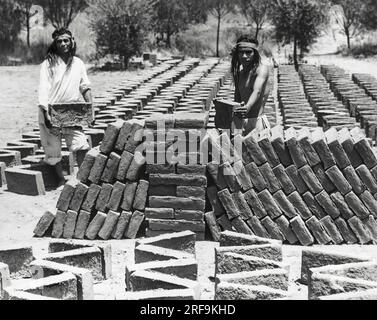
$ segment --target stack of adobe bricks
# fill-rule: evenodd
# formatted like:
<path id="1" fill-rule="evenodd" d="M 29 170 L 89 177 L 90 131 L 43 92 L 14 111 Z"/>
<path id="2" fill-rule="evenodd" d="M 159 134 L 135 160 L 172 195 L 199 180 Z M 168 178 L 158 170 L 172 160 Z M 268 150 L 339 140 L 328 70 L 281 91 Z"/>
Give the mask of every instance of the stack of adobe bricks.
<path id="1" fill-rule="evenodd" d="M 291 128 L 300 129 L 304 127 L 318 127 L 318 121 L 314 114 L 312 109 L 306 98 L 299 76 L 293 65 L 283 65 L 279 67 L 278 84 L 278 93 L 279 105 L 282 112 L 284 125 L 286 129 Z"/>
<path id="2" fill-rule="evenodd" d="M 120 120 L 114 123 L 109 124 L 102 142 L 99 148 L 95 148 L 88 152 L 80 168 L 76 179 L 71 180 L 64 186 L 57 203 L 57 210 L 56 215 L 48 212 L 43 216 L 34 233 L 38 236 L 51 233 L 52 237 L 57 238 L 62 237 L 68 239 L 72 238 L 81 239 L 85 238 L 93 240 L 98 236 L 105 240 L 111 238 L 120 239 L 124 237 L 135 238 L 140 226 L 143 221 L 149 183 L 143 178 L 144 158 L 141 151 L 136 150 L 142 141 L 144 123 L 135 120 L 125 121 Z"/>
<path id="3" fill-rule="evenodd" d="M 320 244 L 364 243 L 377 242 L 377 203 L 376 199 L 377 185 L 375 172 L 377 163 L 376 155 L 365 137 L 356 128 L 350 132 L 346 129 L 339 131 L 332 129 L 324 133 L 320 128 L 312 132 L 305 130 L 296 131 L 292 129 L 284 131 L 275 126 L 272 131 L 272 137 L 262 137 L 258 140 L 251 136 L 243 141 L 244 146 L 243 161 L 236 156 L 232 161 L 224 161 L 220 164 L 209 163 L 207 169 L 211 177 L 207 193 L 213 209 L 212 221 L 216 221 L 222 229 L 229 230 L 287 241 L 292 244 L 299 242 L 303 245 L 310 245 L 316 242 Z M 213 233 L 218 234 L 218 230 L 212 229 Z M 214 137 L 211 142 L 221 139 Z"/>
<path id="4" fill-rule="evenodd" d="M 365 91 L 373 100 L 377 100 L 377 79 L 369 74 L 354 73 L 353 75 L 352 73 L 352 80 L 358 85 L 365 90 Z"/>
<path id="5" fill-rule="evenodd" d="M 111 247 L 109 244 L 101 244 L 95 245 L 91 242 L 83 241 L 51 240 L 47 249 L 49 253 L 34 257 L 32 247 L 15 246 L 0 248 L 0 300 L 91 300 L 95 299 L 94 285 L 112 277 L 112 270 Z"/>
<path id="6" fill-rule="evenodd" d="M 237 135 L 232 142 L 225 132 L 209 129 L 203 142 L 197 135 L 192 142 L 187 136 L 207 126 L 208 122 L 207 114 L 197 122 L 202 114 L 196 113 L 197 118 L 186 117 L 186 113 L 179 113 L 175 116 L 169 115 L 147 119 L 147 127 L 156 130 L 158 119 L 163 120 L 173 138 L 169 145 L 166 141 L 166 132 L 163 137 L 164 142 L 152 138 L 153 157 L 165 156 L 174 141 L 174 134 L 184 136 L 187 141 L 198 145 L 209 141 L 210 148 L 202 154 L 212 156 L 212 160 L 204 170 L 203 162 L 198 162 L 198 154 L 189 153 L 177 160 L 175 165 L 149 163 L 146 176 L 141 165 L 132 160 L 132 154 L 138 145 L 132 143 L 129 151 L 127 145 L 134 128 L 142 128 L 144 124 L 130 126 L 131 121 L 110 124 L 99 150 L 94 149 L 87 156 L 79 174 L 80 183 L 66 185 L 58 205 L 60 214 L 69 210 L 71 218 L 66 221 L 75 221 L 82 207 L 84 213 L 77 223 L 86 225 L 89 219 L 98 227 L 106 220 L 104 231 L 100 233 L 100 238 L 116 237 L 121 238 L 131 215 L 135 214 L 135 226 L 139 227 L 144 215 L 148 187 L 151 191 L 147 213 L 151 222 L 147 232 L 151 235 L 165 232 L 182 230 L 183 226 L 191 225 L 189 229 L 198 233 L 198 239 L 204 239 L 204 224 L 203 217 L 205 202 L 203 190 L 206 186 L 206 173 L 209 182 L 207 192 L 209 203 L 205 218 L 214 239 L 218 240 L 221 229 L 242 232 L 307 245 L 317 243 L 368 243 L 376 240 L 376 177 L 375 168 L 377 164 L 375 154 L 365 138 L 356 127 L 350 132 L 346 127 L 338 132 L 335 127 L 324 134 L 321 128 L 308 128 L 302 123 L 297 126 L 303 130 L 291 129 L 284 131 L 279 127 L 263 132 L 257 137 L 249 136 L 244 141 Z M 288 78 L 297 77 L 292 88 L 282 88 L 280 99 L 296 108 L 305 98 L 297 75 L 292 74 L 290 67 L 282 67 L 280 82 L 285 85 Z M 219 72 L 211 76 L 217 85 L 206 85 L 194 92 L 213 95 L 219 88 L 226 74 L 223 65 L 218 65 Z M 217 70 L 213 61 L 194 76 L 193 85 L 201 80 L 210 70 Z M 227 155 L 223 146 L 230 146 L 240 140 L 244 149 Z M 287 95 L 292 89 L 301 91 L 300 101 L 290 101 Z M 319 82 L 319 87 L 306 85 L 316 103 L 315 90 L 325 87 Z M 72 225 L 67 224 L 66 238 L 72 233 Z M 59 229 L 64 228 L 66 218 L 63 213 Z M 52 214 L 47 214 L 45 218 L 47 222 L 54 218 Z M 109 231 L 115 224 L 120 233 Z M 195 201 L 182 200 L 183 196 L 187 198 L 193 197 Z M 186 157 L 194 161 L 188 166 Z M 191 220 L 182 224 L 183 218 Z M 163 188 L 155 187 L 162 182 Z M 188 202 L 190 207 L 181 207 Z M 145 119 L 146 115 L 140 115 L 140 119 Z M 224 89 L 221 94 L 230 93 Z M 77 233 L 81 238 L 83 231 Z M 97 234 L 88 236 L 96 238 Z M 97 166 L 99 171 L 93 172 Z M 217 153 L 219 157 L 213 157 Z"/>
<path id="7" fill-rule="evenodd" d="M 377 118 L 377 108 L 376 104 L 377 90 L 376 91 L 377 85 L 377 79 L 367 74 L 353 74 L 352 77 L 353 81 L 363 89 L 364 89 L 368 96 L 373 99 L 373 103 L 369 101 L 367 105 L 374 106 L 374 108 L 369 108 L 357 106 L 356 109 L 356 113 L 360 118 L 360 120 L 365 127 L 366 134 L 374 141 L 376 141 L 377 133 L 376 134 Z"/>
<path id="8" fill-rule="evenodd" d="M 215 300 L 280 300 L 288 298 L 289 280 L 290 266 L 282 262 L 282 243 L 278 241 L 265 239 L 253 236 L 243 235 L 227 231 L 221 233 L 220 240 L 220 247 L 215 249 L 216 262 L 215 271 L 216 284 L 215 287 Z"/>
<path id="9" fill-rule="evenodd" d="M 208 63 L 209 68 L 198 67 L 197 72 L 201 73 L 201 77 L 196 80 L 194 84 L 184 97 L 179 101 L 177 105 L 176 112 L 201 112 L 208 111 L 210 107 L 211 102 L 217 93 L 226 74 L 229 73 L 229 69 L 227 69 L 227 63 L 217 63 L 220 61 L 209 60 Z"/>
<path id="10" fill-rule="evenodd" d="M 200 61 L 196 59 L 192 59 L 188 61 L 184 61 L 185 65 L 183 65 L 177 76 L 170 75 L 172 78 L 170 86 L 164 89 L 145 105 L 142 110 L 133 117 L 135 119 L 145 119 L 154 114 L 159 113 L 169 113 L 178 112 L 181 108 L 180 103 L 183 104 L 186 97 L 192 94 L 193 89 L 202 79 L 207 77 L 207 76 L 219 62 L 219 59 L 208 59 Z M 188 109 L 181 111 L 202 111 L 203 109 L 199 102 L 201 98 L 199 95 L 193 99 L 191 104 Z M 136 95 L 133 99 L 139 99 Z M 187 64 L 191 61 L 191 65 Z M 185 66 L 186 70 L 182 69 Z M 171 71 L 174 72 L 175 68 Z"/>
<path id="11" fill-rule="evenodd" d="M 150 187 L 148 192 L 149 198 L 149 205 L 145 212 L 148 223 L 147 236 L 153 236 L 166 233 L 190 230 L 196 233 L 198 240 L 204 240 L 205 226 L 204 218 L 205 206 L 205 197 L 207 182 L 205 165 L 201 165 L 200 144 L 208 119 L 208 113 L 178 113 L 174 115 L 165 115 L 150 117 L 146 122 L 146 129 L 152 138 L 147 146 L 147 166 L 146 171 L 149 176 Z"/>
<path id="12" fill-rule="evenodd" d="M 324 250 L 307 249 L 302 252 L 301 283 L 308 285 L 308 300 L 375 300 L 377 296 L 377 263 L 370 259 L 336 253 L 328 252 Z"/>
<path id="13" fill-rule="evenodd" d="M 167 234 L 151 238 L 137 240 L 135 244 L 134 257 L 134 263 L 127 263 L 125 272 L 126 292 L 116 297 L 117 300 L 169 300 L 173 299 L 180 300 L 199 300 L 201 295 L 201 289 L 197 280 L 198 272 L 198 264 L 195 258 L 195 244 L 196 238 L 195 233 L 188 231 Z"/>
<path id="14" fill-rule="evenodd" d="M 329 85 L 321 73 L 318 67 L 311 65 L 300 65 L 299 73 L 303 82 L 305 92 L 310 104 L 318 119 L 318 124 L 326 130 L 331 127 L 333 127 L 339 130 L 343 128 L 347 128 L 351 129 L 357 126 L 356 119 L 350 116 L 350 112 L 344 104 L 335 97 L 333 92 L 330 90 Z"/>
<path id="15" fill-rule="evenodd" d="M 171 82 L 181 76 L 182 72 L 187 72 L 200 61 L 189 60 L 181 62 L 178 60 L 171 60 L 151 69 L 142 71 L 130 79 L 125 80 L 116 86 L 109 89 L 100 94 L 95 96 L 94 101 L 94 105 L 96 113 L 96 123 L 95 128 L 106 129 L 107 124 L 115 121 L 120 118 L 125 120 L 128 119 L 138 111 L 141 111 L 146 104 L 163 88 L 171 85 Z"/>
<path id="16" fill-rule="evenodd" d="M 174 115 L 162 115 L 149 118 L 145 123 L 135 120 L 124 121 L 120 120 L 109 125 L 100 147 L 92 149 L 85 157 L 76 179 L 69 181 L 65 186 L 58 200 L 56 214 L 47 211 L 39 222 L 34 232 L 36 236 L 50 235 L 56 238 L 94 239 L 98 237 L 105 240 L 112 238 L 116 239 L 136 237 L 146 214 L 148 223 L 147 236 L 176 231 L 191 230 L 197 233 L 197 238 L 203 240 L 205 229 L 204 215 L 205 209 L 206 167 L 200 164 L 199 146 L 204 129 L 208 121 L 208 113 L 198 114 L 181 113 Z M 172 160 L 167 149 L 171 144 L 165 139 L 171 135 L 172 142 L 178 141 L 178 145 L 172 153 L 176 156 L 175 162 L 165 165 L 166 159 Z M 155 132 L 161 120 L 167 131 Z M 157 156 L 163 156 L 163 164 L 154 162 Z M 155 153 L 155 146 L 157 151 L 162 147 L 162 153 Z M 148 133 L 153 137 L 149 141 Z M 141 144 L 145 136 L 147 140 Z M 159 136 L 163 135 L 163 142 Z"/>
<path id="17" fill-rule="evenodd" d="M 163 94 L 168 90 L 172 88 L 188 74 L 190 74 L 196 70 L 200 64 L 198 59 L 190 59 L 183 61 L 172 69 L 156 77 L 151 81 L 146 83 L 133 92 L 122 100 L 118 102 L 118 105 L 114 106 L 114 111 L 118 112 L 118 107 L 124 105 L 126 109 L 131 107 L 137 101 L 139 101 L 139 107 L 133 112 L 134 116 L 143 117 L 145 118 L 154 113 L 172 113 L 176 106 L 176 102 L 171 95 L 170 97 Z"/>
<path id="18" fill-rule="evenodd" d="M 365 91 L 352 81 L 351 76 L 347 74 L 343 69 L 333 66 L 321 65 L 321 72 L 324 76 L 330 85 L 330 89 L 334 92 L 335 97 L 343 103 L 349 111 L 350 115 L 360 122 L 361 127 L 366 129 L 367 137 L 375 138 L 375 133 L 373 132 L 369 133 L 369 129 L 367 124 L 370 120 L 373 124 L 376 107 L 376 103 Z"/>

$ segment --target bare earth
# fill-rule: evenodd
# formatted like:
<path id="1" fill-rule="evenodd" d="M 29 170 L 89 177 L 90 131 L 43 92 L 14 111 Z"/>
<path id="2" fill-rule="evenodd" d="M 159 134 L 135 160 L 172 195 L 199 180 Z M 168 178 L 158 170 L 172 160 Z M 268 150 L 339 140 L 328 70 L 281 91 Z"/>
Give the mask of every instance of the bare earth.
<path id="1" fill-rule="evenodd" d="M 0 147 L 10 141 L 21 138 L 22 132 L 26 132 L 37 126 L 37 92 L 39 79 L 39 66 L 22 66 L 20 67 L 0 67 Z M 33 238 L 33 230 L 36 224 L 45 211 L 54 209 L 59 193 L 55 191 L 50 191 L 44 196 L 32 197 L 13 194 L 0 188 L 0 246 L 4 246 L 18 244 L 33 245 L 36 257 L 47 250 L 48 239 L 39 239 Z M 117 293 L 121 293 L 124 289 L 124 275 L 125 265 L 132 262 L 134 242 L 133 240 L 124 240 L 120 241 L 110 241 L 113 249 L 113 266 L 114 278 L 96 286 L 96 299 L 113 299 Z M 211 242 L 197 242 L 197 258 L 199 265 L 199 280 L 203 288 L 202 299 L 213 299 L 213 284 L 208 277 L 214 276 L 214 247 L 218 244 Z M 291 290 L 293 299 L 307 299 L 307 288 L 296 282 L 300 275 L 300 264 L 302 247 L 296 246 L 283 246 L 284 261 L 291 265 Z M 362 61 L 334 56 L 314 56 L 307 59 L 309 63 L 335 63 L 351 72 L 363 72 L 372 74 L 377 78 L 377 64 L 373 61 Z M 131 75 L 127 72 L 100 72 L 102 73 L 88 74 L 93 84 L 93 94 L 95 95 L 113 86 Z M 377 246 L 327 246 L 329 250 L 360 256 L 364 256 L 377 259 Z"/>

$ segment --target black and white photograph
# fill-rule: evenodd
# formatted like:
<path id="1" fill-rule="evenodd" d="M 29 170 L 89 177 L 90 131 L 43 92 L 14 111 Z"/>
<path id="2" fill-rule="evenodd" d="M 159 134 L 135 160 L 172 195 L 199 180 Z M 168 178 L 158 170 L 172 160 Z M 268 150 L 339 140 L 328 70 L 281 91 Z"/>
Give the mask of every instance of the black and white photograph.
<path id="1" fill-rule="evenodd" d="M 241 319 L 240 314 L 253 308 L 240 302 L 331 300 L 377 300 L 377 0 L 0 0 L 0 306 L 7 301 L 101 300 L 119 303 L 126 317 L 137 319 L 160 317 L 166 319 L 198 317 Z"/>

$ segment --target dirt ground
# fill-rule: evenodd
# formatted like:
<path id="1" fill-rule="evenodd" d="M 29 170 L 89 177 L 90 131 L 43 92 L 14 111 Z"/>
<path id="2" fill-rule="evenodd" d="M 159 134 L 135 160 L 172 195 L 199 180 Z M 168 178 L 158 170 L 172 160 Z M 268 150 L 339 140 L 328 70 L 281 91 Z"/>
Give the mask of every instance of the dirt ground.
<path id="1" fill-rule="evenodd" d="M 11 141 L 21 137 L 22 132 L 26 132 L 37 126 L 37 95 L 39 66 L 22 66 L 20 67 L 0 67 L 0 147 Z M 31 197 L 9 193 L 5 190 L 0 188 L 0 246 L 17 245 L 15 244 L 33 245 L 36 258 L 47 250 L 48 239 L 39 239 L 33 238 L 33 229 L 45 210 L 53 210 L 60 192 L 54 191 L 47 192 L 45 196 Z M 124 278 L 125 264 L 132 262 L 134 241 L 129 239 L 120 241 L 110 241 L 113 249 L 113 278 L 101 284 L 95 286 L 96 299 L 114 299 L 116 295 L 124 290 Z M 203 288 L 202 299 L 213 299 L 213 284 L 209 279 L 214 273 L 214 247 L 218 244 L 211 242 L 197 242 L 197 258 L 199 265 L 199 280 Z M 307 288 L 296 282 L 300 276 L 301 246 L 283 246 L 283 261 L 291 265 L 291 291 L 292 299 L 303 300 L 307 299 Z M 350 72 L 362 72 L 369 73 L 377 77 L 377 64 L 373 61 L 366 60 L 362 61 L 330 55 L 316 55 L 308 58 L 308 63 L 334 63 L 344 68 Z M 127 72 L 102 72 L 89 75 L 93 85 L 93 95 L 97 94 L 115 85 L 132 74 Z M 377 246 L 327 246 L 328 250 L 377 259 Z"/>

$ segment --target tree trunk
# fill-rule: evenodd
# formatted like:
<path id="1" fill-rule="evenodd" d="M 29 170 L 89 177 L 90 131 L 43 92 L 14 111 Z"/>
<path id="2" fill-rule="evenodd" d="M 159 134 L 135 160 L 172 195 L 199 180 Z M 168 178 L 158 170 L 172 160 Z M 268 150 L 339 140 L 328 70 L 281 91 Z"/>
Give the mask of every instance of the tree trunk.
<path id="1" fill-rule="evenodd" d="M 347 38 L 347 44 L 348 50 L 351 50 L 350 35 L 350 33 L 349 28 L 345 28 L 345 34 Z"/>
<path id="2" fill-rule="evenodd" d="M 257 25 L 255 33 L 255 39 L 258 40 L 258 36 L 260 31 L 260 27 Z"/>
<path id="3" fill-rule="evenodd" d="M 169 18 L 166 30 L 166 40 L 165 42 L 166 48 L 170 49 L 171 47 L 171 34 L 172 36 L 171 27 L 170 20 Z"/>
<path id="4" fill-rule="evenodd" d="M 127 70 L 128 68 L 129 61 L 129 57 L 128 56 L 124 56 L 123 58 L 124 62 L 124 69 Z"/>
<path id="5" fill-rule="evenodd" d="M 294 64 L 296 71 L 298 71 L 298 66 L 297 51 L 297 39 L 295 35 L 294 37 L 294 50 L 293 54 Z"/>
<path id="6" fill-rule="evenodd" d="M 170 49 L 171 49 L 171 35 L 169 31 L 167 34 L 166 43 L 166 47 Z"/>
<path id="7" fill-rule="evenodd" d="M 219 57 L 219 46 L 220 30 L 221 20 L 221 16 L 222 15 L 218 14 L 218 19 L 217 34 L 216 50 L 216 57 Z"/>
<path id="8" fill-rule="evenodd" d="M 28 14 L 26 17 L 26 23 L 27 39 L 27 45 L 29 49 L 30 47 L 30 28 L 31 30 L 30 25 L 30 18 Z"/>

